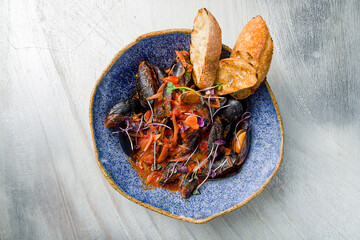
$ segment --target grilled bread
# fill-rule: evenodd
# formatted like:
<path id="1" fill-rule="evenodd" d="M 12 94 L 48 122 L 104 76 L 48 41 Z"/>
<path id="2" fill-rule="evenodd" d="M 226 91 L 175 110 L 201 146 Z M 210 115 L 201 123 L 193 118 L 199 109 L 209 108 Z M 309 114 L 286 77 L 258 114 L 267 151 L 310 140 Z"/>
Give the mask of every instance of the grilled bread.
<path id="1" fill-rule="evenodd" d="M 217 74 L 222 46 L 221 30 L 215 18 L 209 11 L 203 8 L 199 10 L 194 22 L 193 31 L 192 29 L 191 35 L 190 56 L 191 62 L 193 65 L 193 72 L 192 72 L 194 83 L 201 89 L 205 88 L 210 87 L 214 84 Z"/>
<path id="2" fill-rule="evenodd" d="M 253 75 L 248 73 L 251 73 L 249 65 L 247 67 L 248 71 L 241 71 L 240 70 L 229 73 L 229 69 L 228 64 L 223 65 L 220 61 L 220 68 L 218 72 L 217 80 L 225 86 L 216 92 L 220 95 L 230 94 L 237 99 L 242 99 L 247 97 L 256 91 L 256 90 L 264 80 L 269 69 L 272 58 L 273 50 L 273 43 L 266 24 L 260 15 L 247 22 L 240 34 L 230 56 L 231 62 L 235 62 L 235 59 L 244 60 L 256 70 L 257 81 L 254 83 Z M 243 73 L 239 75 L 239 71 Z"/>

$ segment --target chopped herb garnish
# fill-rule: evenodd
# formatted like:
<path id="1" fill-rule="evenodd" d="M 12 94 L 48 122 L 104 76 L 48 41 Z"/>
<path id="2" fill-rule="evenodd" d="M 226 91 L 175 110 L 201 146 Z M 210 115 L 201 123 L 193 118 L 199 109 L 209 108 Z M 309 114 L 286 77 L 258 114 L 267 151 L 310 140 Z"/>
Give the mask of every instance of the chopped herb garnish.
<path id="1" fill-rule="evenodd" d="M 200 193 L 197 188 L 191 193 L 194 195 L 199 195 Z"/>
<path id="2" fill-rule="evenodd" d="M 216 82 L 216 86 L 219 91 L 222 87 L 222 84 L 217 81 Z"/>
<path id="3" fill-rule="evenodd" d="M 204 96 L 197 91 L 191 88 L 182 86 L 176 87 L 172 82 L 168 82 L 166 91 L 167 91 L 168 94 L 170 94 L 175 90 L 177 89 L 183 91 L 181 92 L 186 92 L 188 90 L 193 92 L 200 96 L 200 100 L 202 103 L 203 105 L 203 101 L 202 98 L 210 98 L 208 99 L 215 98 L 223 98 L 225 97 L 208 96 Z"/>

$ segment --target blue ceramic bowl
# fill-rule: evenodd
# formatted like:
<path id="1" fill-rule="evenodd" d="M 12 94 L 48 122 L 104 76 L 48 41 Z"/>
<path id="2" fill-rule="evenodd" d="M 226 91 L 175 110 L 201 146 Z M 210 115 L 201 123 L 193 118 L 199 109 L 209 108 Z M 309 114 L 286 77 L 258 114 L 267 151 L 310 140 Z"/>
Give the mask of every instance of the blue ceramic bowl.
<path id="1" fill-rule="evenodd" d="M 108 112 L 116 103 L 127 98 L 135 87 L 137 69 L 139 64 L 144 60 L 162 68 L 168 67 L 175 58 L 175 50 L 189 50 L 190 42 L 190 30 L 184 29 L 178 29 L 150 33 L 142 36 L 118 53 L 98 81 L 92 94 L 90 106 L 90 122 L 97 160 L 104 175 L 111 185 L 121 194 L 131 200 L 145 207 L 168 216 L 193 223 L 204 223 L 216 217 L 227 213 L 244 205 L 260 193 L 269 182 L 279 168 L 281 163 L 283 150 L 283 131 L 281 119 L 275 99 L 267 82 L 262 85 L 254 94 L 249 97 L 249 109 L 252 114 L 251 123 L 251 146 L 248 157 L 239 173 L 229 178 L 208 182 L 202 186 L 200 195 L 192 196 L 188 199 L 183 199 L 178 191 L 174 193 L 163 189 L 144 190 L 141 181 L 131 166 L 122 150 L 117 136 L 112 135 L 111 131 L 104 126 L 104 121 Z M 230 56 L 231 48 L 223 46 L 222 58 Z"/>

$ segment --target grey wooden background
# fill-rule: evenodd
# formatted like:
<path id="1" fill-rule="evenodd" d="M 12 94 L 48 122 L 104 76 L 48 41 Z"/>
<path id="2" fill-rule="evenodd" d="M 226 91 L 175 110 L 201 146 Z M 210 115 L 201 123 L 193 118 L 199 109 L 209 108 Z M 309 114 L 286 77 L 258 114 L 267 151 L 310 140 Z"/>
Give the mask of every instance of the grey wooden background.
<path id="1" fill-rule="evenodd" d="M 149 1 L 53 0 L 49 1 L 23 0 L 0 0 L 0 239 L 7 239 L 360 239 L 360 81 L 359 71 L 360 20 L 360 1 L 195 1 Z M 285 147 L 283 163 L 278 173 L 264 191 L 246 206 L 203 225 L 190 224 L 166 217 L 130 202 L 111 188 L 100 171 L 95 160 L 88 118 L 89 97 L 96 81 L 116 53 L 139 35 L 152 31 L 173 28 L 191 28 L 197 9 L 207 7 L 218 20 L 223 32 L 223 43 L 233 46 L 244 24 L 254 16 L 261 14 L 267 22 L 275 45 L 273 60 L 268 79 L 277 99 L 284 123 L 285 135 Z"/>

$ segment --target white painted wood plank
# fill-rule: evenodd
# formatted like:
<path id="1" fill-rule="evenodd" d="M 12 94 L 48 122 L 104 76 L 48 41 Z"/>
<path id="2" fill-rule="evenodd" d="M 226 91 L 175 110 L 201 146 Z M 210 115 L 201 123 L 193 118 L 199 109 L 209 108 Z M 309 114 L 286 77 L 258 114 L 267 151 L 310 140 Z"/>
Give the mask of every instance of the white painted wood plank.
<path id="1" fill-rule="evenodd" d="M 95 1 L 49 1 L 0 1 L 0 239 L 231 239 L 359 239 L 360 159 L 360 109 L 359 54 L 356 50 L 360 42 L 358 30 L 360 5 L 358 1 L 272 1 L 267 3 L 262 1 Z M 196 225 L 169 218 L 140 207 L 121 196 L 105 180 L 95 161 L 88 120 L 88 109 L 90 94 L 98 78 L 117 52 L 140 35 L 152 31 L 173 28 L 191 28 L 196 11 L 202 7 L 207 7 L 217 19 L 222 28 L 223 43 L 232 47 L 244 24 L 259 13 L 266 19 L 274 41 L 274 56 L 268 79 L 277 99 L 283 119 L 285 132 L 285 152 L 282 166 L 265 191 L 244 207 L 203 225 Z"/>

